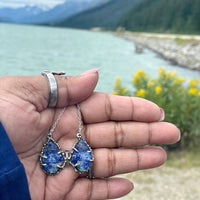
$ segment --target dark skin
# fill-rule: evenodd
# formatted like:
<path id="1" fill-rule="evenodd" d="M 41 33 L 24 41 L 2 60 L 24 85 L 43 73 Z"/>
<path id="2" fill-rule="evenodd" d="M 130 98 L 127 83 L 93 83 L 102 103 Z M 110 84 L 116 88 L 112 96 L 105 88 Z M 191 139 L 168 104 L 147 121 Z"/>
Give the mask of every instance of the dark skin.
<path id="1" fill-rule="evenodd" d="M 86 75 L 74 77 L 56 77 L 58 85 L 58 100 L 56 108 L 47 108 L 49 93 L 48 83 L 45 77 L 41 76 L 21 77 L 6 77 L 0 78 L 0 120 L 5 128 L 8 135 L 20 160 L 23 164 L 25 168 L 28 181 L 31 198 L 38 200 L 60 200 L 64 199 L 75 200 L 106 199 L 118 198 L 127 194 L 133 189 L 133 184 L 128 180 L 120 178 L 109 178 L 115 175 L 161 166 L 166 160 L 166 153 L 161 147 L 152 147 L 134 148 L 152 144 L 169 144 L 177 142 L 180 138 L 180 131 L 172 124 L 160 121 L 162 113 L 160 108 L 153 103 L 143 99 L 131 97 L 123 97 L 102 93 L 93 92 L 98 80 L 98 73 L 92 73 Z M 39 155 L 43 145 L 47 140 L 47 134 L 52 125 L 57 118 L 62 108 L 67 107 L 55 130 L 53 137 L 57 143 L 61 146 L 62 150 L 71 149 L 76 140 L 76 135 L 78 128 L 78 118 L 76 106 L 79 102 L 84 125 L 83 136 L 88 143 L 93 149 L 95 159 L 93 167 L 95 179 L 90 180 L 84 175 L 78 175 L 71 166 L 67 166 L 58 174 L 54 176 L 48 176 L 41 170 L 39 162 Z"/>

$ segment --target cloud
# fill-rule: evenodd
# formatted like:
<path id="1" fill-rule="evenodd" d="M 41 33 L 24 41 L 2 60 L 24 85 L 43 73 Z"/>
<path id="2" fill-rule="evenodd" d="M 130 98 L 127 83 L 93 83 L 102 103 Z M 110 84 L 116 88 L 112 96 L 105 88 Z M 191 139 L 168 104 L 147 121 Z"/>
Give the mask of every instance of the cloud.
<path id="1" fill-rule="evenodd" d="M 43 1 L 39 0 L 0 0 L 0 7 L 10 7 L 14 8 L 23 7 L 28 5 L 29 6 L 36 6 L 41 7 L 39 6 L 44 6 L 44 5 L 50 8 L 55 6 L 57 5 L 65 2 L 65 0 L 41 0 Z"/>

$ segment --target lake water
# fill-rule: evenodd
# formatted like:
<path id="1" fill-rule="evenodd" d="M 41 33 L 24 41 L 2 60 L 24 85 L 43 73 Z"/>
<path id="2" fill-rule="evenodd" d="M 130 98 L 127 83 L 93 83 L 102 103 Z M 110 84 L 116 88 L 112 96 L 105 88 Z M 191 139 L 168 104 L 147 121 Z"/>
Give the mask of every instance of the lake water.
<path id="1" fill-rule="evenodd" d="M 114 36 L 107 33 L 99 33 L 82 30 L 33 26 L 16 25 L 0 23 L 0 76 L 11 75 L 35 75 L 39 74 L 44 70 L 58 70 L 65 71 L 67 75 L 78 75 L 87 70 L 93 68 L 101 68 L 100 73 L 99 71 L 100 79 L 97 87 L 97 91 L 112 92 L 112 85 L 116 76 L 120 77 L 124 85 L 130 88 L 131 84 L 132 76 L 136 71 L 140 69 L 149 74 L 149 76 L 156 77 L 158 68 L 163 67 L 167 70 L 171 71 L 175 69 L 177 71 L 178 75 L 187 79 L 194 78 L 200 78 L 199 72 L 189 70 L 173 65 L 159 57 L 155 53 L 145 49 L 144 53 L 140 54 L 135 54 L 135 47 L 133 43 Z"/>

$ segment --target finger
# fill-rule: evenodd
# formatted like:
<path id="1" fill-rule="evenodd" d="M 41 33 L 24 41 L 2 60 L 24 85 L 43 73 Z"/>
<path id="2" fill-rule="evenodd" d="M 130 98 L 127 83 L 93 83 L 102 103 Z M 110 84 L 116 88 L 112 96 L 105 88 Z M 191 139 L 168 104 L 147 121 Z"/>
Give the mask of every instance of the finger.
<path id="1" fill-rule="evenodd" d="M 54 176 L 47 176 L 46 181 L 46 190 L 45 195 L 46 199 L 64 199 L 67 193 L 70 191 L 74 184 L 78 176 L 78 173 L 75 173 L 72 167 L 65 167 L 61 172 Z"/>
<path id="2" fill-rule="evenodd" d="M 95 93 L 89 98 L 85 101 L 81 103 L 81 109 L 85 124 L 86 123 L 93 123 L 102 122 L 110 120 L 120 121 L 127 120 L 140 121 L 147 122 L 160 121 L 163 117 L 163 111 L 155 104 L 147 100 L 139 98 L 133 97 L 124 97 L 115 95 L 100 93 Z"/>
<path id="3" fill-rule="evenodd" d="M 87 125 L 84 132 L 85 138 L 92 148 L 113 147 L 135 147 L 147 145 L 152 144 L 172 144 L 176 142 L 180 139 L 180 131 L 175 125 L 165 122 L 142 123 L 138 122 L 103 122 L 105 123 L 91 124 Z"/>
<path id="4" fill-rule="evenodd" d="M 89 180 L 85 178 L 77 179 L 77 180 L 71 192 L 66 196 L 66 200 L 70 199 L 77 200 L 92 200 L 96 199 L 101 200 L 112 199 L 121 197 L 127 194 L 131 191 L 133 190 L 133 184 L 128 180 L 120 178 L 100 179 Z"/>
<path id="5" fill-rule="evenodd" d="M 42 111 L 47 107 L 49 100 L 49 85 L 47 79 L 42 75 L 40 76 L 35 76 L 25 77 L 21 76 L 9 77 L 5 77 L 1 79 L 2 89 L 5 88 L 5 91 L 22 99 L 29 102 L 35 106 L 37 111 Z M 58 96 L 57 107 L 62 107 L 77 103 L 85 99 L 92 94 L 98 80 L 98 75 L 97 70 L 96 72 L 74 77 L 55 76 L 57 81 L 58 89 Z"/>
<path id="6" fill-rule="evenodd" d="M 145 169 L 157 167 L 163 164 L 166 160 L 166 154 L 164 150 L 162 148 L 158 147 L 145 147 L 147 148 L 135 149 L 95 149 L 94 152 L 94 167 L 93 165 L 94 176 L 98 178 L 103 177 L 108 177 L 119 174 L 127 173 L 143 169 Z"/>

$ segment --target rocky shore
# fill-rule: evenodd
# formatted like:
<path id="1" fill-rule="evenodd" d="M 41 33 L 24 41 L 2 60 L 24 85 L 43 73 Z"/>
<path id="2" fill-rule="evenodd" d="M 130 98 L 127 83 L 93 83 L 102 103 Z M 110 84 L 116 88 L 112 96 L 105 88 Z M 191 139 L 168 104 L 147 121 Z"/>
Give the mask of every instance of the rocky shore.
<path id="1" fill-rule="evenodd" d="M 136 33 L 130 32 L 124 31 L 126 32 L 118 32 L 114 34 L 130 41 L 132 41 L 136 44 L 148 48 L 161 55 L 161 56 L 175 64 L 177 64 L 186 68 L 187 68 L 200 71 L 200 36 L 186 35 L 181 35 L 163 34 L 141 33 Z"/>

